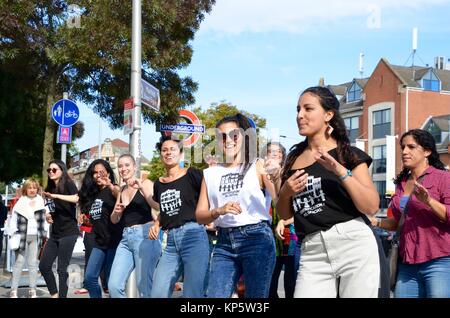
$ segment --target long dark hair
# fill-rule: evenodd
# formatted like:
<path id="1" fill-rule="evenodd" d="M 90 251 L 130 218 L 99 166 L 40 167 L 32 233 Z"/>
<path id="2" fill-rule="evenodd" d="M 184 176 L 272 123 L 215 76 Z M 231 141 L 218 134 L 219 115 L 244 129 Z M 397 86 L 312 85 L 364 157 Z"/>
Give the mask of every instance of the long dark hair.
<path id="1" fill-rule="evenodd" d="M 109 174 L 109 178 L 112 184 L 115 184 L 115 176 L 113 171 L 110 165 L 106 160 L 100 159 L 96 159 L 89 165 L 86 171 L 85 175 L 83 179 L 81 188 L 79 192 L 79 201 L 80 207 L 82 212 L 85 213 L 89 211 L 92 205 L 100 190 L 95 181 L 93 177 L 94 169 L 97 164 L 101 164 Z"/>
<path id="2" fill-rule="evenodd" d="M 64 194 L 66 191 L 68 182 L 69 183 L 73 183 L 75 187 L 75 184 L 68 174 L 68 170 L 66 164 L 62 161 L 58 159 L 54 159 L 49 162 L 49 166 L 52 164 L 56 164 L 60 169 L 62 172 L 62 174 L 59 180 L 58 185 L 56 185 L 54 181 L 48 176 L 47 185 L 45 189 L 45 192 L 60 194 Z"/>
<path id="3" fill-rule="evenodd" d="M 248 118 L 240 113 L 238 113 L 232 116 L 227 116 L 221 119 L 217 122 L 215 127 L 216 129 L 221 125 L 225 123 L 232 122 L 236 123 L 240 129 L 242 129 L 244 133 L 243 138 L 244 136 L 244 144 L 243 142 L 244 150 L 244 160 L 242 164 L 243 169 L 242 170 L 242 174 L 245 176 L 246 173 L 256 157 L 256 130 L 252 127 Z M 250 151 L 251 149 L 255 149 L 255 151 Z M 255 143 L 253 145 L 250 143 Z"/>
<path id="4" fill-rule="evenodd" d="M 435 139 L 428 131 L 421 129 L 413 129 L 404 133 L 401 137 L 399 143 L 401 147 L 403 140 L 406 136 L 412 136 L 417 143 L 423 148 L 431 152 L 431 154 L 427 157 L 429 165 L 434 167 L 440 170 L 445 170 L 445 165 L 441 161 L 437 152 Z M 409 168 L 404 167 L 394 180 L 394 184 L 398 184 L 408 176 L 410 172 Z"/>
<path id="5" fill-rule="evenodd" d="M 352 166 L 357 163 L 357 159 L 352 152 L 349 138 L 348 138 L 346 126 L 339 112 L 339 101 L 331 90 L 325 87 L 319 86 L 308 88 L 302 92 L 301 96 L 307 93 L 315 95 L 319 100 L 320 104 L 325 111 L 332 111 L 334 114 L 329 123 L 333 128 L 331 136 L 337 141 L 337 147 L 338 161 L 345 166 L 349 165 Z M 308 147 L 308 137 L 305 140 L 291 147 L 283 169 L 282 181 L 285 181 L 289 177 L 289 172 L 298 156 Z"/>

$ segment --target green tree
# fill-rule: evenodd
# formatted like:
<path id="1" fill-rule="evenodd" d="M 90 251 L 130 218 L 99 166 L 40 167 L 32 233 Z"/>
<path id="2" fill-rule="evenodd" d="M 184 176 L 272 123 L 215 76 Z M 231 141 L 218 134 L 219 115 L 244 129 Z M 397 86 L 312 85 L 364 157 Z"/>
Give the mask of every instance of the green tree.
<path id="1" fill-rule="evenodd" d="M 53 147 L 55 128 L 50 115 L 51 107 L 61 96 L 63 91 L 69 91 L 71 97 L 84 102 L 92 107 L 95 112 L 108 120 L 112 128 L 121 127 L 123 120 L 123 100 L 129 97 L 130 84 L 132 2 L 120 0 L 73 0 L 69 1 L 55 0 L 23 1 L 9 0 L 0 0 L 0 61 L 7 63 L 18 61 L 20 56 L 27 56 L 27 61 L 37 67 L 31 85 L 42 88 L 39 93 L 45 125 L 42 159 L 42 175 L 46 175 L 45 170 L 49 161 L 54 155 Z M 179 108 L 194 103 L 193 92 L 197 89 L 197 85 L 190 77 L 182 78 L 177 74 L 177 70 L 187 66 L 190 62 L 193 51 L 189 43 L 204 18 L 204 14 L 210 11 L 215 0 L 154 0 L 142 2 L 142 59 L 145 78 L 160 89 L 163 105 L 161 115 L 156 114 L 147 109 L 143 109 L 143 119 L 148 122 L 166 121 L 175 118 Z"/>
<path id="2" fill-rule="evenodd" d="M 199 118 L 206 129 L 215 127 L 216 124 L 222 117 L 234 115 L 239 112 L 250 118 L 255 122 L 257 129 L 257 133 L 259 133 L 260 129 L 265 128 L 266 124 L 266 119 L 239 109 L 234 105 L 225 101 L 221 101 L 220 103 L 212 103 L 208 109 L 204 110 L 199 107 L 197 107 L 192 110 Z M 153 181 L 164 174 L 165 170 L 160 159 L 159 153 L 155 151 L 151 162 L 142 169 L 149 171 L 149 176 L 147 177 Z M 202 153 L 202 151 L 209 143 L 214 142 L 214 136 L 208 136 L 204 135 L 195 146 L 194 149 L 185 148 L 184 151 L 192 153 L 190 154 L 193 159 L 193 152 Z M 192 160 L 189 164 L 200 169 L 204 169 L 208 166 L 204 159 L 200 162 L 196 162 Z M 180 134 L 179 139 L 184 138 Z"/>

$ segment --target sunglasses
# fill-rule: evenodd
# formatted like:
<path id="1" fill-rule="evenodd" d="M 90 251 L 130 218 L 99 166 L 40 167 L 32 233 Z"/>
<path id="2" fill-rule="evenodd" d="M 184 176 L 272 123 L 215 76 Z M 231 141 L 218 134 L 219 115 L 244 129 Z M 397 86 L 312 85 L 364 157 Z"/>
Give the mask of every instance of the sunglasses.
<path id="1" fill-rule="evenodd" d="M 59 170 L 55 168 L 48 168 L 47 171 L 47 173 L 51 173 L 49 172 L 55 173 Z"/>
<path id="2" fill-rule="evenodd" d="M 240 133 L 240 129 L 235 129 L 231 130 L 227 133 L 220 133 L 221 139 L 222 137 L 222 142 L 225 143 L 227 139 L 227 137 L 235 142 L 238 140 Z"/>

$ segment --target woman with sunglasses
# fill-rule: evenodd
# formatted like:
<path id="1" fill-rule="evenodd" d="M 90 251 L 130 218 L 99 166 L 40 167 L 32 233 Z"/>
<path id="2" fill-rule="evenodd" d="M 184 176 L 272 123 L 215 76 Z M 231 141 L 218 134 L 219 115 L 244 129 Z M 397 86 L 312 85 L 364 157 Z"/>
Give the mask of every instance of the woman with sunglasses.
<path id="1" fill-rule="evenodd" d="M 113 224 L 110 217 L 115 205 L 116 199 L 120 190 L 119 186 L 115 184 L 115 178 L 114 173 L 109 163 L 102 159 L 97 159 L 92 162 L 87 169 L 82 184 L 80 191 L 80 207 L 83 212 L 82 216 L 89 219 L 93 226 L 94 241 L 94 245 L 88 257 L 87 265 L 85 271 L 85 283 L 91 298 L 102 298 L 102 293 L 98 281 L 101 274 L 103 271 L 105 280 L 108 281 L 117 246 L 122 238 L 123 227 L 121 223 Z"/>
<path id="2" fill-rule="evenodd" d="M 151 227 L 149 235 L 150 239 L 157 240 L 160 226 L 167 234 L 167 244 L 159 261 L 154 274 L 154 282 L 152 290 L 152 298 L 168 298 L 172 296 L 175 283 L 183 273 L 183 298 L 200 298 L 205 296 L 205 279 L 209 261 L 209 244 L 205 227 L 197 223 L 195 213 L 202 180 L 202 172 L 194 168 L 180 168 L 180 161 L 183 151 L 183 145 L 181 141 L 163 135 L 157 147 L 166 171 L 165 175 L 154 182 L 154 200 L 159 203 L 160 209 L 159 220 Z"/>
<path id="3" fill-rule="evenodd" d="M 78 201 L 78 190 L 74 182 L 69 177 L 65 163 L 57 159 L 53 159 L 49 165 L 47 186 L 43 194 L 46 198 L 47 222 L 51 224 L 50 231 L 50 237 L 45 246 L 39 265 L 39 269 L 45 281 L 52 298 L 66 298 L 68 289 L 67 282 L 68 277 L 67 268 L 70 262 L 73 250 L 79 234 L 76 213 L 76 204 Z M 52 267 L 57 257 L 57 269 L 59 280 L 59 293 Z"/>
<path id="4" fill-rule="evenodd" d="M 141 180 L 135 177 L 137 167 L 134 157 L 129 154 L 124 154 L 119 157 L 118 162 L 119 174 L 125 184 L 122 188 L 118 196 L 111 218 L 112 223 L 122 222 L 124 227 L 122 234 L 122 238 L 117 248 L 114 260 L 112 266 L 108 286 L 111 298 L 126 298 L 125 289 L 126 283 L 132 271 L 136 270 L 136 279 L 138 292 L 140 298 L 150 298 L 153 282 L 153 274 L 161 254 L 161 244 L 159 240 L 150 240 L 148 236 L 150 228 L 153 224 L 154 218 L 152 214 L 152 208 L 158 210 L 159 206 L 153 199 L 153 184 L 149 179 Z"/>
<path id="5" fill-rule="evenodd" d="M 277 205 L 278 214 L 285 220 L 293 217 L 297 234 L 302 241 L 299 273 L 297 279 L 294 296 L 299 298 L 316 297 L 330 298 L 338 297 L 378 297 L 378 292 L 380 277 L 380 263 L 376 238 L 366 221 L 370 223 L 366 216 L 373 216 L 379 210 L 379 196 L 371 179 L 368 168 L 372 160 L 367 154 L 355 147 L 351 147 L 344 122 L 339 113 L 339 101 L 331 91 L 324 87 L 312 87 L 305 90 L 299 98 L 297 108 L 297 123 L 300 135 L 305 136 L 305 140 L 291 148 L 282 172 L 282 184 Z"/>
<path id="6" fill-rule="evenodd" d="M 214 298 L 230 298 L 240 276 L 244 274 L 245 292 L 245 297 L 252 298 L 268 298 L 271 278 L 275 263 L 275 244 L 273 234 L 270 226 L 271 218 L 269 214 L 270 196 L 267 200 L 264 191 L 265 187 L 273 190 L 273 185 L 264 175 L 263 163 L 256 159 L 256 130 L 252 128 L 247 117 L 241 114 L 222 118 L 216 125 L 218 136 L 218 151 L 224 155 L 225 162 L 204 170 L 204 175 L 199 200 L 196 211 L 197 221 L 203 224 L 207 224 L 213 221 L 218 231 L 218 240 L 214 248 L 210 268 L 207 296 Z"/>

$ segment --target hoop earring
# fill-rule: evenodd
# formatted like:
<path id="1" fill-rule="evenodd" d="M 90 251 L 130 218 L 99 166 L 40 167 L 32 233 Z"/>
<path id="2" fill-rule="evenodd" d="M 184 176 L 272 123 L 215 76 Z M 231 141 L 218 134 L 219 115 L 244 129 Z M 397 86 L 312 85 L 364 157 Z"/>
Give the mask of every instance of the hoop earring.
<path id="1" fill-rule="evenodd" d="M 326 131 L 329 136 L 331 136 L 331 135 L 334 130 L 334 128 L 328 123 L 327 122 L 327 127 Z"/>

